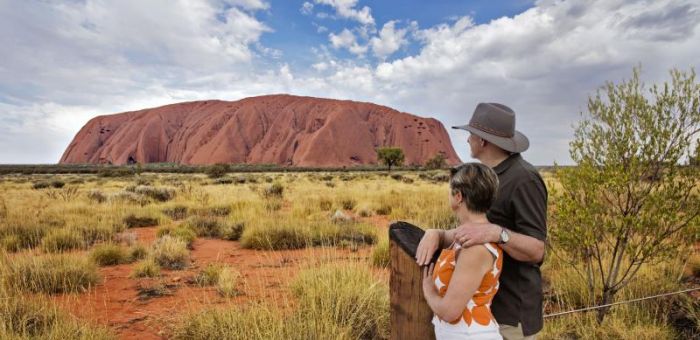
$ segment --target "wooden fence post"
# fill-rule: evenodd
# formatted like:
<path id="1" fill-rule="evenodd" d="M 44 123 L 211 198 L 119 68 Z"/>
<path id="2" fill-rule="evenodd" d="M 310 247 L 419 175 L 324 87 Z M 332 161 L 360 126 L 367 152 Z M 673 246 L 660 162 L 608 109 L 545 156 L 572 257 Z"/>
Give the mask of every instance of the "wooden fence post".
<path id="1" fill-rule="evenodd" d="M 405 222 L 396 222 L 391 224 L 389 229 L 391 269 L 390 280 L 390 339 L 395 340 L 420 339 L 435 339 L 433 326 L 431 322 L 434 314 L 423 297 L 422 288 L 422 268 L 415 262 L 415 255 L 417 246 L 424 233 L 422 229 Z M 436 252 L 433 261 L 440 255 Z"/>

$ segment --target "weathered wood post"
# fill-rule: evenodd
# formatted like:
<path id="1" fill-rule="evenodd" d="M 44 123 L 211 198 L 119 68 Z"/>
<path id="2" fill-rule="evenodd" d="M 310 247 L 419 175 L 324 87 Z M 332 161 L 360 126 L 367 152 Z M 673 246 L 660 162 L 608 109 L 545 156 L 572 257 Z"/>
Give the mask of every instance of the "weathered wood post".
<path id="1" fill-rule="evenodd" d="M 396 340 L 417 339 L 435 339 L 433 326 L 431 322 L 433 313 L 422 295 L 422 268 L 415 262 L 415 255 L 418 244 L 424 233 L 422 229 L 405 222 L 396 222 L 391 224 L 389 229 L 391 269 L 390 280 L 390 339 Z M 439 252 L 433 258 L 433 262 L 439 256 Z"/>

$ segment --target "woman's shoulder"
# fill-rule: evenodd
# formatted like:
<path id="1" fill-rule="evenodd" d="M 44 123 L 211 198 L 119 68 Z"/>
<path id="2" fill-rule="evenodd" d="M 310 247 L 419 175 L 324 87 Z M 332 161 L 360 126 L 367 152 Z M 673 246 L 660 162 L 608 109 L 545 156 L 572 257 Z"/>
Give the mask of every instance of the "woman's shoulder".
<path id="1" fill-rule="evenodd" d="M 459 253 L 458 258 L 469 258 L 470 260 L 484 262 L 492 263 L 494 259 L 500 256 L 499 247 L 494 244 L 488 243 L 486 244 L 477 244 L 466 247 L 462 247 L 458 249 L 456 249 L 456 253 Z"/>

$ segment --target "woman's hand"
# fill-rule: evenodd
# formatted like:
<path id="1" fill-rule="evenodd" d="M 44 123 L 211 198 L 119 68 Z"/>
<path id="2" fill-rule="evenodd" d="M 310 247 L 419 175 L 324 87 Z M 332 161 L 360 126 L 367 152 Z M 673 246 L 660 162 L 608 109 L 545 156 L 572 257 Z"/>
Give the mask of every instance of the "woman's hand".
<path id="1" fill-rule="evenodd" d="M 418 264 L 422 266 L 427 265 L 430 261 L 433 255 L 440 245 L 441 239 L 440 231 L 436 229 L 428 229 L 423 236 L 420 241 L 416 251 L 416 260 Z"/>
<path id="2" fill-rule="evenodd" d="M 437 292 L 432 276 L 433 278 L 434 263 L 432 263 L 428 266 L 423 266 L 422 284 L 423 292 L 426 299 L 430 296 L 438 294 Z"/>

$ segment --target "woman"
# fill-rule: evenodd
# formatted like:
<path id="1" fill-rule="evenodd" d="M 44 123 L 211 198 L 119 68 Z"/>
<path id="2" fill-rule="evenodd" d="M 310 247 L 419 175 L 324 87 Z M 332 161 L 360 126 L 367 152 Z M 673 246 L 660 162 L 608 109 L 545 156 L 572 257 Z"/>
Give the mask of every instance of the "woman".
<path id="1" fill-rule="evenodd" d="M 498 280 L 502 264 L 502 251 L 499 246 L 493 243 L 477 245 L 463 248 L 451 239 L 447 239 L 443 230 L 441 236 L 441 245 L 442 251 L 436 264 L 424 268 L 423 279 L 423 287 L 424 297 L 435 314 L 433 322 L 437 339 L 502 339 L 498 325 L 490 310 L 490 304 L 498 289 Z M 494 200 L 498 186 L 498 178 L 491 168 L 479 163 L 466 163 L 451 170 L 449 203 L 458 220 L 460 225 L 466 222 L 487 223 L 486 213 Z"/>

